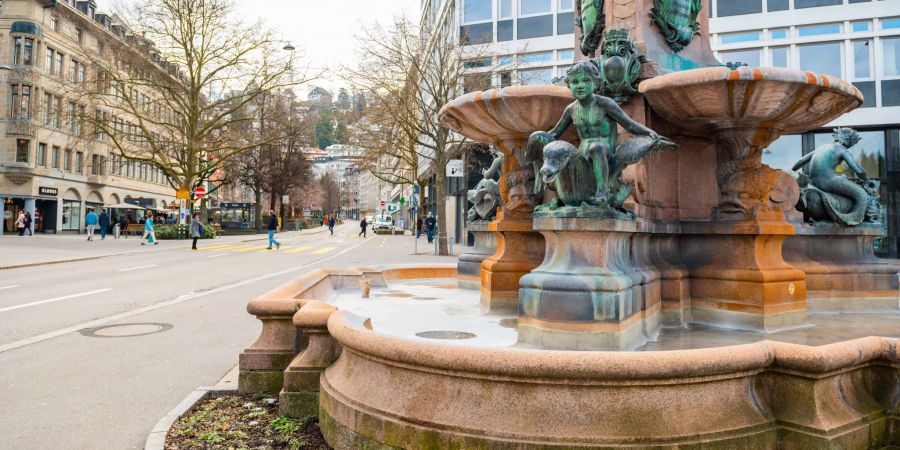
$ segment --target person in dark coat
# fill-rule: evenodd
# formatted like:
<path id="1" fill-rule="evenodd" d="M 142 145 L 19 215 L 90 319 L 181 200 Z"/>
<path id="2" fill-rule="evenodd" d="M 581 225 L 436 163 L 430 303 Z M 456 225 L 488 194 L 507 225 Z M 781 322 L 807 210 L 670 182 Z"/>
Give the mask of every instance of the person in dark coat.
<path id="1" fill-rule="evenodd" d="M 335 216 L 330 216 L 328 220 L 328 228 L 330 232 L 331 235 L 333 235 L 334 228 L 336 221 L 334 217 Z"/>
<path id="2" fill-rule="evenodd" d="M 267 249 L 272 249 L 273 243 L 276 247 L 276 249 L 280 248 L 281 243 L 275 240 L 274 236 L 277 231 L 278 227 L 278 220 L 274 210 L 270 210 L 270 216 L 267 229 L 269 241 Z"/>
<path id="3" fill-rule="evenodd" d="M 432 214 L 428 214 L 430 215 L 424 220 L 425 229 L 429 244 L 433 242 L 436 229 L 436 220 Z"/>
<path id="4" fill-rule="evenodd" d="M 103 208 L 101 213 L 99 217 L 99 229 L 101 237 L 101 240 L 104 240 L 106 235 L 109 230 L 110 226 L 110 218 L 105 208 Z"/>
<path id="5" fill-rule="evenodd" d="M 361 230 L 358 236 L 367 237 L 366 233 L 368 224 L 365 218 L 364 216 L 360 223 Z"/>

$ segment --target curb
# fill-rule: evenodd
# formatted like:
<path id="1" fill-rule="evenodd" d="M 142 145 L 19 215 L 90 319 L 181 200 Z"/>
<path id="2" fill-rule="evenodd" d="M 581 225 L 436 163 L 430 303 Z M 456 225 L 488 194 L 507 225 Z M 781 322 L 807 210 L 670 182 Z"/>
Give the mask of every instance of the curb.
<path id="1" fill-rule="evenodd" d="M 131 255 L 134 254 L 168 251 L 179 249 L 183 247 L 169 247 L 165 248 L 142 250 L 94 256 L 61 260 L 42 261 L 38 262 L 13 265 L 0 266 L 0 271 L 38 266 L 60 264 L 93 260 L 111 257 Z"/>
<path id="2" fill-rule="evenodd" d="M 144 447 L 145 450 L 164 450 L 167 436 L 171 428 L 175 422 L 189 411 L 198 403 L 208 398 L 215 398 L 227 395 L 233 395 L 237 394 L 237 388 L 201 387 L 193 391 L 174 408 L 170 411 L 158 421 L 149 434 Z"/>

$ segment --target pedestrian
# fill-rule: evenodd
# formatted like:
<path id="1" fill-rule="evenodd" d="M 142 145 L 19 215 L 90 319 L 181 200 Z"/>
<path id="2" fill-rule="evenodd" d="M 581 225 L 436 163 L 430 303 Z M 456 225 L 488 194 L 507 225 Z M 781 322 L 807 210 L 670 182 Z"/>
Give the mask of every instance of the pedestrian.
<path id="1" fill-rule="evenodd" d="M 367 229 L 368 224 L 365 218 L 366 217 L 363 217 L 360 223 L 361 230 L 358 236 L 367 237 L 366 235 Z"/>
<path id="2" fill-rule="evenodd" d="M 145 245 L 144 239 L 147 239 L 147 242 L 151 242 L 155 245 L 158 245 L 158 242 L 156 238 L 155 233 L 153 226 L 153 221 L 152 216 L 148 213 L 144 222 L 144 231 L 141 238 L 140 243 L 141 245 Z"/>
<path id="3" fill-rule="evenodd" d="M 421 235 L 423 228 L 423 220 L 421 217 L 417 217 L 416 222 L 416 238 L 418 239 Z"/>
<path id="4" fill-rule="evenodd" d="M 433 242 L 436 229 L 436 220 L 430 212 L 428 216 L 424 221 L 425 228 L 428 241 L 429 244 Z"/>
<path id="5" fill-rule="evenodd" d="M 190 225 L 190 233 L 192 240 L 192 250 L 197 250 L 197 240 L 202 236 L 203 227 L 201 223 L 199 214 L 195 214 L 192 221 Z"/>
<path id="6" fill-rule="evenodd" d="M 99 220 L 98 215 L 91 208 L 85 218 L 85 223 L 87 227 L 87 232 L 88 236 L 87 241 L 92 241 L 94 232 L 97 227 Z"/>
<path id="7" fill-rule="evenodd" d="M 101 240 L 105 240 L 105 237 L 109 230 L 110 224 L 110 218 L 105 208 L 101 212 L 99 219 L 99 229 L 101 237 Z"/>
<path id="8" fill-rule="evenodd" d="M 334 228 L 336 221 L 333 215 L 328 219 L 328 228 L 330 232 L 331 235 L 333 235 Z"/>
<path id="9" fill-rule="evenodd" d="M 32 217 L 30 212 L 25 212 L 25 229 L 26 233 L 30 236 L 33 236 L 33 222 Z"/>
<path id="10" fill-rule="evenodd" d="M 116 238 L 118 239 L 120 234 L 126 231 L 130 220 L 130 216 L 124 214 L 119 216 L 119 220 L 117 225 L 118 229 L 117 228 Z M 127 237 L 127 233 L 125 236 Z"/>
<path id="11" fill-rule="evenodd" d="M 19 210 L 19 211 L 15 225 L 19 232 L 19 236 L 23 236 L 25 231 L 25 220 L 26 218 L 24 210 Z"/>
<path id="12" fill-rule="evenodd" d="M 277 231 L 278 227 L 278 222 L 277 217 L 274 210 L 270 210 L 270 216 L 267 229 L 268 231 L 268 245 L 267 249 L 272 249 L 273 243 L 276 247 L 276 249 L 280 248 L 281 243 L 275 240 L 274 236 Z"/>

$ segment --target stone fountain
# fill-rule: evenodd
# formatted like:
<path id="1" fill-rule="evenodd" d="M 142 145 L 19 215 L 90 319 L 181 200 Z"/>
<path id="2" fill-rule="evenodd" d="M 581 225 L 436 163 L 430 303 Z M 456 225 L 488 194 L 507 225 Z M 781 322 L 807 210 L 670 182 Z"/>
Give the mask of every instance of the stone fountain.
<path id="1" fill-rule="evenodd" d="M 492 220 L 482 228 L 496 237 L 496 251 L 486 258 L 489 241 L 455 265 L 316 270 L 253 301 L 247 309 L 264 323 L 260 338 L 241 355 L 240 391 L 281 393 L 283 413 L 298 416 L 317 410 L 323 434 L 334 448 L 632 448 L 875 449 L 900 447 L 900 307 L 896 266 L 877 260 L 871 247 L 878 228 L 876 188 L 851 164 L 860 180 L 837 179 L 834 169 L 855 141 L 852 130 L 835 130 L 835 141 L 798 161 L 793 175 L 762 164 L 761 151 L 781 135 L 818 128 L 861 104 L 862 96 L 851 84 L 825 75 L 786 69 L 720 66 L 709 49 L 705 0 L 576 1 L 577 48 L 583 52 L 563 86 L 516 86 L 468 93 L 445 105 L 439 116 L 447 127 L 476 141 L 493 144 L 502 155 L 484 179 L 470 194 L 474 220 Z M 359 299 L 361 279 L 371 280 L 374 299 Z"/>

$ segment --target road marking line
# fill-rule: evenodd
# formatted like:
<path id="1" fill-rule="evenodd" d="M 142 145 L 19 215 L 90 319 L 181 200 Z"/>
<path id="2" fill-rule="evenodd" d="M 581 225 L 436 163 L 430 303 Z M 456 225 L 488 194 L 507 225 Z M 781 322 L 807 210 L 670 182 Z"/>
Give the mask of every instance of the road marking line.
<path id="1" fill-rule="evenodd" d="M 334 250 L 336 248 L 334 247 L 326 247 L 322 248 L 311 253 L 314 254 L 319 255 L 327 253 Z"/>
<path id="2" fill-rule="evenodd" d="M 362 245 L 366 241 L 362 241 L 346 248 L 334 254 L 295 267 L 222 286 L 206 291 L 183 296 L 179 296 L 171 300 L 162 302 L 114 315 L 86 322 L 6 344 L 0 345 L 0 353 L 16 349 L 79 331 L 85 328 L 95 327 L 116 321 L 124 319 L 198 298 L 214 294 L 257 282 L 273 278 L 310 267 L 340 256 Z"/>
<path id="3" fill-rule="evenodd" d="M 94 294 L 108 291 L 113 290 L 110 288 L 103 288 L 105 289 L 100 289 L 86 292 L 59 297 L 13 306 L 0 309 L 0 312 L 4 312 L 28 307 L 75 298 Z"/>
<path id="4" fill-rule="evenodd" d="M 147 265 L 134 267 L 121 269 L 115 270 L 118 272 L 123 272 L 141 269 L 154 267 L 158 266 L 155 264 L 151 264 L 153 265 Z"/>
<path id="5" fill-rule="evenodd" d="M 235 246 L 235 244 L 216 244 L 218 245 L 207 246 L 200 249 L 203 250 L 210 250 L 217 249 L 219 250 Z"/>
<path id="6" fill-rule="evenodd" d="M 233 249 L 229 249 L 229 251 L 234 252 L 246 252 L 256 250 L 265 249 L 265 247 L 263 246 L 249 245 Z"/>
<path id="7" fill-rule="evenodd" d="M 223 253 L 219 254 L 207 256 L 207 258 L 213 258 L 222 256 L 229 255 L 229 253 Z"/>
<path id="8" fill-rule="evenodd" d="M 20 286 L 18 285 L 8 285 L 10 286 L 6 286 L 0 287 L 0 290 L 2 290 L 14 288 Z"/>
<path id="9" fill-rule="evenodd" d="M 312 246 L 300 246 L 302 247 L 291 248 L 287 250 L 284 251 L 287 253 L 296 253 L 312 248 Z"/>

